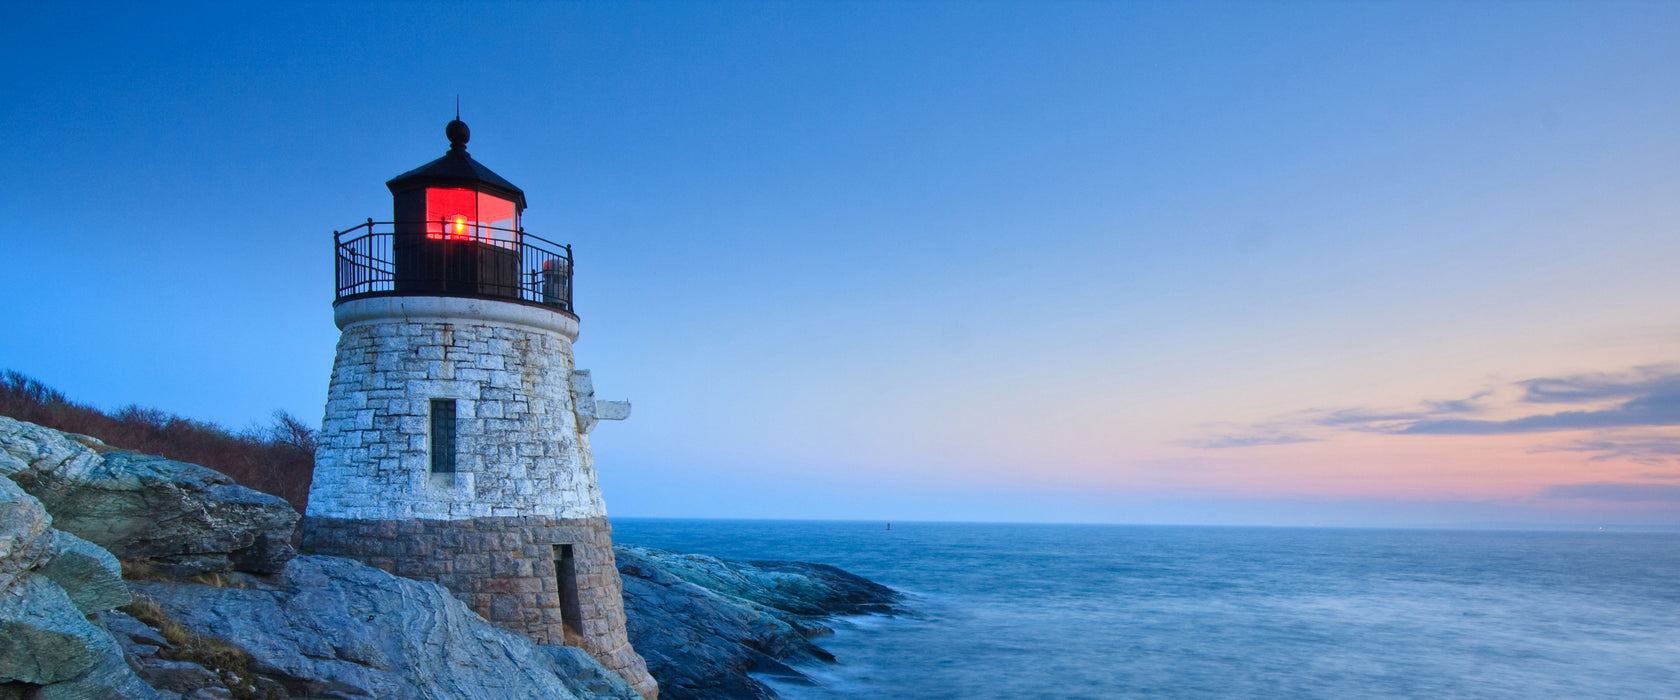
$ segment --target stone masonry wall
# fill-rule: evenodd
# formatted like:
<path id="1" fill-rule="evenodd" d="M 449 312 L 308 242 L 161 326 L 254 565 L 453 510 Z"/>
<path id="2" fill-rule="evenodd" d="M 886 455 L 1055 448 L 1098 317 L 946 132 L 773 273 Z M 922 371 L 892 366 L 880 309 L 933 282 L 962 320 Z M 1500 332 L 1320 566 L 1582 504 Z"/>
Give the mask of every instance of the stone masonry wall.
<path id="1" fill-rule="evenodd" d="M 356 559 L 396 575 L 439 583 L 495 625 L 526 635 L 539 642 L 580 647 L 629 681 L 646 699 L 658 693 L 644 661 L 629 645 L 622 605 L 622 585 L 612 554 L 610 527 L 605 518 L 555 519 L 538 517 L 480 518 L 457 520 L 356 520 L 310 517 L 303 520 L 305 550 Z M 554 551 L 558 544 L 572 544 L 578 606 L 568 614 L 559 592 Z"/>
<path id="2" fill-rule="evenodd" d="M 560 518 L 604 517 L 605 511 L 594 470 L 581 437 L 569 381 L 573 368 L 571 338 L 550 329 L 512 323 L 456 319 L 398 318 L 364 320 L 346 325 L 339 341 L 308 508 L 309 516 L 367 520 L 440 519 L 529 516 Z M 430 400 L 455 398 L 457 409 L 457 472 L 451 476 L 430 473 Z"/>

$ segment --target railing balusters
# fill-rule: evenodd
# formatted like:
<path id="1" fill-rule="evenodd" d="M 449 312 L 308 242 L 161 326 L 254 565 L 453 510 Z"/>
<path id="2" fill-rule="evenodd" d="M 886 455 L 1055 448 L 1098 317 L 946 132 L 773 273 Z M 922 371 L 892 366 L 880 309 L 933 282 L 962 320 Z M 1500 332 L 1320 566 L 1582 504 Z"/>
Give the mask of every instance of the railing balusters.
<path id="1" fill-rule="evenodd" d="M 436 267 L 421 268 L 410 264 L 400 280 L 398 274 L 396 224 L 369 220 L 348 230 L 334 232 L 336 267 L 336 299 L 409 293 L 426 295 L 463 296 L 509 300 L 572 312 L 572 253 L 570 245 L 558 245 L 522 230 L 483 226 L 479 230 L 505 232 L 510 240 L 501 240 L 493 232 L 465 240 L 450 239 L 446 230 L 442 239 L 430 239 L 421 223 L 419 245 L 443 245 Z M 483 255 L 508 255 L 468 248 L 474 244 L 512 252 L 512 278 L 496 272 L 494 258 Z M 454 255 L 471 253 L 470 257 L 452 261 Z M 410 289 L 399 291 L 406 283 L 414 283 Z"/>

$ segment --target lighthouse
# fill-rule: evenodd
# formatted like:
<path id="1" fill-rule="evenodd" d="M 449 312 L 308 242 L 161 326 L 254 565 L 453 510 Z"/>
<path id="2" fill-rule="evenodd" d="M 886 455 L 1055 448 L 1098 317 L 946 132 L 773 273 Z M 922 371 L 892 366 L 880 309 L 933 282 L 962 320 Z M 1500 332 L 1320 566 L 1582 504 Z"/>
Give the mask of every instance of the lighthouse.
<path id="1" fill-rule="evenodd" d="M 619 575 L 615 568 L 608 521 L 590 450 L 589 434 L 599 421 L 628 418 L 629 403 L 594 399 L 590 374 L 575 367 L 572 348 L 580 329 L 572 295 L 573 251 L 524 229 L 525 193 L 468 155 L 469 128 L 457 118 L 445 127 L 450 149 L 442 157 L 387 181 L 394 205 L 391 222 L 369 221 L 334 234 L 336 277 L 334 320 L 340 331 L 303 530 L 304 545 L 316 553 L 350 557 L 401 576 L 439 583 L 492 623 L 544 643 L 581 647 L 651 700 L 657 687 L 627 639 Z"/>

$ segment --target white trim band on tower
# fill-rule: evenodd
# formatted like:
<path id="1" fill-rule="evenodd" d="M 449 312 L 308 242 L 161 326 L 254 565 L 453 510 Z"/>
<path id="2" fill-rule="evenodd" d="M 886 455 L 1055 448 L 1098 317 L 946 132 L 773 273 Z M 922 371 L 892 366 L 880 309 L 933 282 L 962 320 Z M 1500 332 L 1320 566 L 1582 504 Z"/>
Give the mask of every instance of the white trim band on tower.
<path id="1" fill-rule="evenodd" d="M 570 342 L 575 342 L 579 333 L 578 319 L 565 312 L 511 302 L 471 298 L 424 296 L 385 296 L 348 300 L 337 303 L 334 308 L 335 325 L 342 330 L 353 324 L 366 321 L 457 322 L 472 320 L 517 325 L 560 334 Z"/>

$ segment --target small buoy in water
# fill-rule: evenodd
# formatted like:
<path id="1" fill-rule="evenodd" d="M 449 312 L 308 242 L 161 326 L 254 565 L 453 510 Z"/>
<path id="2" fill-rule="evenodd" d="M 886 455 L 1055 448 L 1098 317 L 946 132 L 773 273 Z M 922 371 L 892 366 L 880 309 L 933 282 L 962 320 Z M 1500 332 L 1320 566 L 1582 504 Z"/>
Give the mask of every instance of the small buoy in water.
<path id="1" fill-rule="evenodd" d="M 891 530 L 891 526 L 890 522 L 886 524 L 886 530 Z"/>

